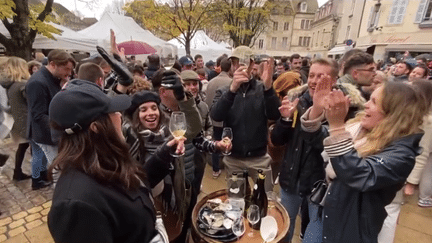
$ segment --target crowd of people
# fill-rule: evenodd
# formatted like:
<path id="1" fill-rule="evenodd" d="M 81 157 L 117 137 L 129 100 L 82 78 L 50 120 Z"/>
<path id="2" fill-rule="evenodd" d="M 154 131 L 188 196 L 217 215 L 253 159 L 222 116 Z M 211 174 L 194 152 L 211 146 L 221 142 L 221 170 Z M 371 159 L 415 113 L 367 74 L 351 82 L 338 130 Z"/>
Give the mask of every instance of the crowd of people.
<path id="1" fill-rule="evenodd" d="M 199 196 L 206 163 L 212 164 L 213 178 L 218 178 L 223 167 L 229 176 L 236 171 L 247 171 L 255 182 L 260 169 L 266 174 L 265 189 L 271 192 L 276 184 L 280 184 L 280 200 L 290 216 L 290 229 L 282 242 L 292 242 L 297 214 L 301 219 L 301 237 L 304 242 L 393 242 L 397 221 L 404 195 L 413 195 L 418 185 L 420 191 L 418 205 L 422 207 L 432 207 L 432 149 L 431 84 L 427 60 L 419 59 L 417 64 L 404 60 L 384 65 L 362 50 L 351 49 L 338 61 L 325 58 L 310 59 L 296 54 L 276 60 L 268 55 L 254 55 L 250 48 L 242 46 L 235 48 L 230 56 L 224 55 L 205 63 L 201 55 L 180 57 L 172 67 L 163 67 L 157 54 L 149 55 L 145 63 L 123 55 L 114 45 L 110 53 L 99 47 L 98 54 L 78 61 L 63 50 L 53 50 L 45 57 L 39 53 L 29 62 L 17 57 L 0 57 L 0 83 L 2 90 L 1 123 L 6 115 L 14 117 L 13 127 L 1 126 L 1 139 L 9 134 L 16 147 L 14 181 L 30 179 L 33 191 L 56 184 L 48 222 L 49 228 L 55 242 L 186 242 L 192 224 L 190 216 Z M 183 136 L 174 138 L 169 129 L 172 114 L 179 111 L 185 113 L 187 128 Z M 31 176 L 22 172 L 22 164 L 28 147 L 31 147 Z M 232 138 L 229 143 L 222 142 L 222 131 L 227 127 L 232 129 Z M 317 203 L 315 193 L 323 183 L 328 187 Z M 0 167 L 10 156 L 0 154 Z"/>

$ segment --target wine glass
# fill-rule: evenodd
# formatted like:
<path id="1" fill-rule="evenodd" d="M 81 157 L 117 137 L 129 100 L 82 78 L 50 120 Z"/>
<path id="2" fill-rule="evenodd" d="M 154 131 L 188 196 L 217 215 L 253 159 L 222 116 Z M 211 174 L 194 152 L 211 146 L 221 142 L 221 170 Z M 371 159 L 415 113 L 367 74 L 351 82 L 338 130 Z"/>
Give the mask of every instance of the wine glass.
<path id="1" fill-rule="evenodd" d="M 235 235 L 237 236 L 237 240 L 244 234 L 245 230 L 244 220 L 243 216 L 239 216 L 234 222 L 232 226 L 232 230 Z"/>
<path id="2" fill-rule="evenodd" d="M 247 218 L 250 224 L 253 226 L 259 222 L 260 218 L 260 213 L 259 208 L 257 205 L 253 204 L 251 204 L 247 212 Z M 251 233 L 249 233 L 249 236 L 252 237 L 254 236 L 253 229 L 251 226 Z"/>
<path id="3" fill-rule="evenodd" d="M 187 125 L 185 115 L 183 112 L 172 112 L 169 124 L 169 130 L 176 140 L 177 139 L 181 138 L 186 133 Z M 170 152 L 171 156 L 175 157 L 179 157 L 185 154 L 178 154 L 175 152 L 177 148 L 178 147 L 174 146 L 170 149 Z"/>
<path id="4" fill-rule="evenodd" d="M 233 138 L 233 136 L 232 129 L 229 127 L 224 127 L 223 129 L 222 138 L 222 142 L 227 145 L 229 145 L 231 142 Z M 226 150 L 221 153 L 224 155 L 230 155 L 231 153 L 231 152 Z"/>

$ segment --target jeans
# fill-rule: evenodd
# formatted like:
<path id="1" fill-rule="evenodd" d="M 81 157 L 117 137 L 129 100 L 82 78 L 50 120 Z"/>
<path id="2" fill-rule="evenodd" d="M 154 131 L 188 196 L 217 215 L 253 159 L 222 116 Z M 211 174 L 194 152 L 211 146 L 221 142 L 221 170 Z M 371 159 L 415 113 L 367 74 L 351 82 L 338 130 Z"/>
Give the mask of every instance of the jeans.
<path id="1" fill-rule="evenodd" d="M 296 194 L 290 193 L 285 191 L 281 188 L 280 192 L 281 200 L 282 205 L 284 206 L 288 213 L 290 218 L 290 226 L 289 231 L 286 237 L 281 242 L 291 242 L 292 238 L 294 234 L 294 230 L 296 218 L 302 203 L 303 198 Z M 322 242 L 322 228 L 323 230 L 322 219 L 318 215 L 320 210 L 319 210 L 318 206 L 312 203 L 308 200 L 309 223 L 306 229 L 304 237 L 303 243 L 317 243 Z"/>
<path id="2" fill-rule="evenodd" d="M 212 164 L 213 171 L 215 171 L 216 172 L 220 170 L 220 164 L 219 166 L 221 154 L 218 152 L 211 154 Z M 223 132 L 223 128 L 221 127 L 213 127 L 213 139 L 217 141 L 221 140 L 222 132 Z"/>
<path id="3" fill-rule="evenodd" d="M 29 140 L 32 148 L 32 178 L 36 179 L 40 177 L 40 172 L 48 170 L 47 169 L 47 168 L 52 162 L 57 155 L 57 147 L 54 146 L 37 143 L 32 140 Z"/>

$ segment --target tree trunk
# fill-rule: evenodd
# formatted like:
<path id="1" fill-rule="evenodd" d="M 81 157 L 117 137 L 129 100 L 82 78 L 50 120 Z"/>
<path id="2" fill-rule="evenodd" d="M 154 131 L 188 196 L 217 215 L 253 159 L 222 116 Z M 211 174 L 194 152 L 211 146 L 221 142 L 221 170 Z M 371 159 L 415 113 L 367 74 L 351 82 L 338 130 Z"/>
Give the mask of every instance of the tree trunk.
<path id="1" fill-rule="evenodd" d="M 6 55 L 10 56 L 14 56 L 22 58 L 27 61 L 30 61 L 32 58 L 32 43 L 28 42 L 30 43 L 23 43 L 23 45 L 19 46 L 18 43 L 12 43 L 12 45 L 10 46 L 5 46 L 6 48 Z"/>
<path id="2" fill-rule="evenodd" d="M 189 36 L 186 36 L 185 39 L 185 47 L 186 55 L 191 55 L 190 46 L 190 44 L 191 40 Z"/>

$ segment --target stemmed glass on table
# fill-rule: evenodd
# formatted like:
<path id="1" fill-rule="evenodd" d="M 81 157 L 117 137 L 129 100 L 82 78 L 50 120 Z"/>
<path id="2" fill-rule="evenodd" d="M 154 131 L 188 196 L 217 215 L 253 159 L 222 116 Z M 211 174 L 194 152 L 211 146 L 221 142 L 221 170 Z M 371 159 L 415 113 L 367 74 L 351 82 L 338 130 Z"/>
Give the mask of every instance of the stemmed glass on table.
<path id="1" fill-rule="evenodd" d="M 254 204 L 251 204 L 247 212 L 247 218 L 250 224 L 253 226 L 259 222 L 260 218 L 260 211 L 258 206 Z M 251 233 L 248 234 L 248 236 L 253 237 L 254 235 L 253 230 L 254 230 L 251 226 Z"/>
<path id="2" fill-rule="evenodd" d="M 233 233 L 237 236 L 237 240 L 239 240 L 240 236 L 242 236 L 244 234 L 245 230 L 245 228 L 243 216 L 239 216 L 234 222 L 232 228 Z"/>
<path id="3" fill-rule="evenodd" d="M 183 112 L 172 112 L 169 124 L 169 129 L 171 133 L 174 137 L 176 139 L 180 139 L 186 133 L 187 125 L 185 115 Z M 179 157 L 185 154 L 177 154 L 176 152 L 177 146 L 173 146 L 173 147 L 170 152 L 171 156 L 175 157 Z"/>
<path id="4" fill-rule="evenodd" d="M 231 142 L 233 138 L 233 136 L 232 129 L 229 127 L 224 127 L 223 129 L 222 138 L 222 142 L 224 142 L 224 144 L 229 145 Z M 223 151 L 222 154 L 225 155 L 229 155 L 232 153 L 229 151 Z"/>

